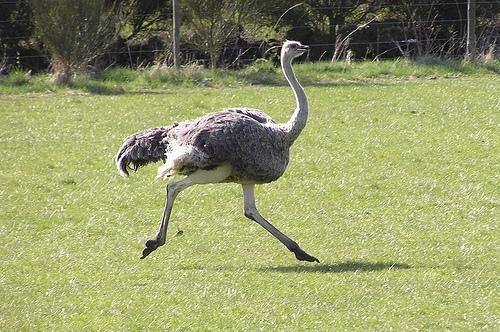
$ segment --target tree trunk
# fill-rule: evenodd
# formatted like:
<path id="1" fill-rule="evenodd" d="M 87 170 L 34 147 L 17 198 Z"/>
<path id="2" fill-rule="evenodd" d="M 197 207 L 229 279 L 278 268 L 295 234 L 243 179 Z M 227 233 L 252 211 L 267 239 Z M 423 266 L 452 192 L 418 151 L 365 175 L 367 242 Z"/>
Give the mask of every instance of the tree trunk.
<path id="1" fill-rule="evenodd" d="M 216 50 L 211 50 L 209 51 L 210 63 L 210 67 L 211 69 L 215 69 L 217 67 L 218 55 L 219 52 Z"/>
<path id="2" fill-rule="evenodd" d="M 52 62 L 53 78 L 54 83 L 58 85 L 67 85 L 71 83 L 73 72 L 72 66 L 66 63 L 65 63 L 56 57 Z"/>

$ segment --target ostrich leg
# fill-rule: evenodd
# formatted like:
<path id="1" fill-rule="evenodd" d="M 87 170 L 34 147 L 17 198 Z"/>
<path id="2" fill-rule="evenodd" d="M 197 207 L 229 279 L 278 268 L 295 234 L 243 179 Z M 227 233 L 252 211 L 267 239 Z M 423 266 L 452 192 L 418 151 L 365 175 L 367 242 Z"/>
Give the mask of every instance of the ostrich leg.
<path id="1" fill-rule="evenodd" d="M 165 244 L 168 225 L 174 201 L 178 194 L 183 190 L 195 184 L 217 183 L 226 179 L 231 173 L 231 169 L 229 165 L 223 165 L 211 170 L 199 170 L 191 174 L 178 182 L 169 183 L 166 190 L 167 192 L 165 206 L 161 223 L 155 239 L 149 240 L 145 243 L 145 247 L 141 259 L 145 259 L 148 255 L 159 247 Z"/>
<path id="2" fill-rule="evenodd" d="M 317 262 L 320 263 L 318 259 L 308 254 L 299 247 L 299 245 L 290 238 L 284 234 L 262 217 L 258 211 L 255 204 L 254 188 L 254 184 L 243 184 L 244 202 L 244 213 L 246 217 L 256 222 L 263 227 L 276 238 L 287 247 L 289 251 L 293 252 L 298 260 L 313 262 Z"/>
<path id="3" fill-rule="evenodd" d="M 145 248 L 143 251 L 141 259 L 146 258 L 151 252 L 155 250 L 159 247 L 165 244 L 166 240 L 166 235 L 169 221 L 174 201 L 177 196 L 181 191 L 194 184 L 187 177 L 179 181 L 168 184 L 166 188 L 166 200 L 161 223 L 155 239 L 149 240 L 145 243 Z"/>

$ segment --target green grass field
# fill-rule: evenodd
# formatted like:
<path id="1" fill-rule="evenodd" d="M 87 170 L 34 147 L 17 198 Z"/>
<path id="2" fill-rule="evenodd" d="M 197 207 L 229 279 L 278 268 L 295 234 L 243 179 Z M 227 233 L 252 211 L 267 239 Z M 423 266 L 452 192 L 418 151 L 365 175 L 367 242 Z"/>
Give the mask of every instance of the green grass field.
<path id="1" fill-rule="evenodd" d="M 164 184 L 153 180 L 157 167 L 148 166 L 126 180 L 118 175 L 112 160 L 124 137 L 138 130 L 195 117 L 230 105 L 259 107 L 279 121 L 286 121 L 293 111 L 293 95 L 287 86 L 188 87 L 138 91 L 127 87 L 119 94 L 91 94 L 84 90 L 60 89 L 31 92 L 25 87 L 0 87 L 0 202 L 0 330 L 311 330 L 498 330 L 500 317 L 498 251 L 500 156 L 500 79 L 497 74 L 482 73 L 451 78 L 429 78 L 354 80 L 305 85 L 310 101 L 310 122 L 292 149 L 291 165 L 279 181 L 258 187 L 256 194 L 261 213 L 322 262 L 318 264 L 300 262 L 266 231 L 242 216 L 242 189 L 236 184 L 210 185 L 189 188 L 177 198 L 166 245 L 140 261 L 144 242 L 155 234 L 163 208 Z"/>

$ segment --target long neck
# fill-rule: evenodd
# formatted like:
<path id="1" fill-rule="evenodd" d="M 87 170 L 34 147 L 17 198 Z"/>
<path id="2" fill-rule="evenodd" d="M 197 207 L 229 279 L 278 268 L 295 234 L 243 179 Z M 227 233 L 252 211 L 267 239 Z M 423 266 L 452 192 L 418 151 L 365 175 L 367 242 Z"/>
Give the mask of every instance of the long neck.
<path id="1" fill-rule="evenodd" d="M 303 88 L 298 81 L 295 75 L 291 65 L 291 61 L 284 61 L 282 56 L 281 64 L 283 72 L 293 91 L 296 99 L 296 107 L 295 111 L 290 119 L 285 126 L 285 130 L 288 139 L 291 145 L 297 138 L 306 124 L 308 115 L 308 101 L 305 93 Z"/>

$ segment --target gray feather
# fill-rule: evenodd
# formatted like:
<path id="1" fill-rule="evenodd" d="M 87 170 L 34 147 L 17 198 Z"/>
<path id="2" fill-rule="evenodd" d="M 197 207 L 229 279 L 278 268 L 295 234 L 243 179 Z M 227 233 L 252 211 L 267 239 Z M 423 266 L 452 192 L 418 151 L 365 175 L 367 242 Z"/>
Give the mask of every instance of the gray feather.
<path id="1" fill-rule="evenodd" d="M 176 130 L 177 141 L 181 144 L 191 145 L 201 152 L 207 157 L 198 159 L 191 165 L 184 165 L 189 169 L 209 169 L 227 162 L 233 167 L 232 181 L 239 182 L 249 181 L 258 182 L 272 182 L 281 176 L 285 170 L 289 160 L 289 145 L 282 127 L 261 111 L 246 109 L 228 109 L 215 113 L 208 114 L 191 122 L 181 124 Z"/>
<path id="2" fill-rule="evenodd" d="M 285 170 L 289 160 L 289 144 L 282 126 L 276 123 L 267 115 L 259 110 L 246 108 L 236 108 L 208 114 L 197 119 L 180 123 L 164 128 L 152 128 L 135 134 L 127 138 L 118 152 L 116 159 L 117 167 L 123 175 L 128 176 L 128 169 L 136 170 L 145 165 L 162 160 L 164 161 L 170 145 L 191 146 L 201 153 L 195 158 L 186 158 L 178 173 L 187 175 L 199 169 L 211 169 L 228 162 L 234 170 L 230 180 L 236 182 L 250 181 L 264 183 L 273 181 L 280 177 Z"/>
<path id="3" fill-rule="evenodd" d="M 171 130 L 177 126 L 177 123 L 169 127 L 153 128 L 131 135 L 127 138 L 120 148 L 116 157 L 117 168 L 123 175 L 128 176 L 129 174 L 128 170 L 131 169 L 135 171 L 139 168 L 148 164 L 162 160 L 165 160 L 165 153 L 168 149 Z"/>

